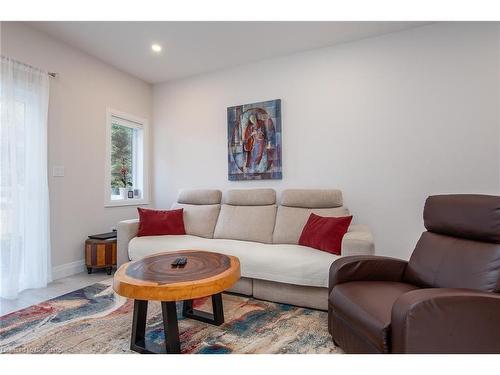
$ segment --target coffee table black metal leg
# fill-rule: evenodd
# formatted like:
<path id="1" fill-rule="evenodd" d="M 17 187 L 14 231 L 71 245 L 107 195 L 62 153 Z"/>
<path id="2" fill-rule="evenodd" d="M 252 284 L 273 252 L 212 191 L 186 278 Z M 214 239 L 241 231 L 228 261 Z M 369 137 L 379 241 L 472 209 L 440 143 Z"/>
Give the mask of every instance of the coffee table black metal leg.
<path id="1" fill-rule="evenodd" d="M 180 353 L 180 345 L 178 324 L 177 317 L 176 302 L 161 302 L 163 319 L 163 323 L 165 335 L 165 339 L 166 351 L 168 353 L 176 354 Z"/>
<path id="2" fill-rule="evenodd" d="M 187 317 L 187 318 L 191 316 L 193 312 L 193 300 L 184 300 L 182 303 L 182 313 L 183 317 Z"/>
<path id="3" fill-rule="evenodd" d="M 165 346 L 160 346 L 152 342 L 147 342 L 145 337 L 146 329 L 148 301 L 140 300 L 134 300 L 134 310 L 132 328 L 131 344 L 130 348 L 134 351 L 143 354 L 148 354 L 171 353 L 175 354 L 180 353 L 180 343 L 177 317 L 176 304 L 175 302 L 161 302 L 163 321 L 163 326 L 165 334 Z"/>
<path id="4" fill-rule="evenodd" d="M 163 326 L 165 334 L 165 349 L 153 343 L 146 342 L 145 335 L 146 329 L 148 301 L 142 300 L 135 300 L 133 317 L 131 343 L 131 350 L 141 353 L 180 353 L 180 344 L 176 305 L 176 302 L 161 302 L 163 321 Z M 221 292 L 212 296 L 212 300 L 213 314 L 194 309 L 192 300 L 183 301 L 183 316 L 192 319 L 219 326 L 224 323 L 224 316 Z"/>
<path id="5" fill-rule="evenodd" d="M 223 294 L 219 293 L 218 294 L 212 295 L 212 302 L 213 310 L 214 324 L 216 325 L 220 325 L 224 323 L 224 316 L 222 299 L 222 295 Z"/>
<path id="6" fill-rule="evenodd" d="M 187 300 L 183 301 L 183 315 L 184 317 L 200 321 L 218 326 L 224 323 L 224 315 L 223 310 L 222 297 L 221 293 L 217 293 L 219 294 L 212 295 L 212 300 L 213 314 L 198 310 L 193 309 L 193 300 Z"/>
<path id="7" fill-rule="evenodd" d="M 147 315 L 147 309 L 148 301 L 140 300 L 134 300 L 133 320 L 132 325 L 131 346 L 131 350 L 141 353 L 149 353 L 145 346 L 145 334 Z"/>

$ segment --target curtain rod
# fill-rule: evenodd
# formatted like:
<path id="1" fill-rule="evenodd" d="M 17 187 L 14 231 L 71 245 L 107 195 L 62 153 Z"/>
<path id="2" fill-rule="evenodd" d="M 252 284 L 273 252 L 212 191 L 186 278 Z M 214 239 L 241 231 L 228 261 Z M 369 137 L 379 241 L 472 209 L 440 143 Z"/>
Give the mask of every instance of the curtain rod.
<path id="1" fill-rule="evenodd" d="M 16 62 L 34 69 L 40 70 L 40 68 L 38 68 L 32 65 L 16 60 L 3 55 L 0 55 L 3 58 L 7 58 L 5 59 L 10 60 Z M 47 73 L 50 77 L 57 78 L 58 74 L 59 73 L 53 72 L 49 72 Z"/>

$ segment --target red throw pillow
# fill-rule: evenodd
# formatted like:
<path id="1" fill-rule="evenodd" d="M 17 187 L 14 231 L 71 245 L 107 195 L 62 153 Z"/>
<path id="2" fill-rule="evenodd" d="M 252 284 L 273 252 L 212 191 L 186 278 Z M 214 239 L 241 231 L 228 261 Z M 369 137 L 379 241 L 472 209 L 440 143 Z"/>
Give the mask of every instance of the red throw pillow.
<path id="1" fill-rule="evenodd" d="M 139 216 L 139 227 L 137 236 L 170 235 L 186 235 L 183 218 L 183 209 L 167 210 L 158 210 L 138 208 Z"/>
<path id="2" fill-rule="evenodd" d="M 341 255 L 341 244 L 343 236 L 347 233 L 350 224 L 352 220 L 352 216 L 338 217 L 324 217 L 311 213 L 309 218 L 302 231 L 299 241 L 299 245 L 307 246 L 324 251 L 338 255 Z"/>

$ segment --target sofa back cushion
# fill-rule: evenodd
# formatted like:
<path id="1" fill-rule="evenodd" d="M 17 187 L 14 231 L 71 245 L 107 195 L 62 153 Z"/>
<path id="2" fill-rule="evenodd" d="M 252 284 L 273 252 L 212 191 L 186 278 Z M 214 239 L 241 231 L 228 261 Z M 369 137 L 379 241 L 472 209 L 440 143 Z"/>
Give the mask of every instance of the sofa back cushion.
<path id="1" fill-rule="evenodd" d="M 271 189 L 234 189 L 226 192 L 225 198 L 225 203 L 230 205 L 239 206 L 256 206 L 275 205 L 276 201 L 276 194 L 275 190 Z"/>
<path id="2" fill-rule="evenodd" d="M 183 204 L 200 205 L 208 205 L 219 204 L 221 203 L 222 193 L 220 190 L 214 189 L 184 189 L 179 192 L 177 203 Z"/>
<path id="3" fill-rule="evenodd" d="M 274 190 L 270 189 L 250 189 L 246 190 L 231 190 L 226 193 L 226 204 L 222 205 L 215 229 L 214 238 L 219 238 L 271 243 L 276 216 L 276 195 Z"/>
<path id="4" fill-rule="evenodd" d="M 184 190 L 180 191 L 177 202 L 172 205 L 173 209 L 183 208 L 184 212 L 184 222 L 186 234 L 198 236 L 206 238 L 213 238 L 215 228 L 220 210 L 220 205 L 222 194 L 220 190 L 206 189 L 192 189 L 190 190 Z"/>
<path id="5" fill-rule="evenodd" d="M 428 231 L 423 233 L 411 257 L 405 273 L 405 281 L 424 287 L 455 288 L 468 288 L 491 292 L 500 292 L 500 197 L 477 195 L 443 195 L 428 197 L 424 209 L 424 224 Z"/>
<path id="6" fill-rule="evenodd" d="M 289 207 L 307 208 L 311 209 L 316 208 L 332 208 L 341 207 L 343 204 L 343 200 L 341 191 L 336 189 L 285 189 L 281 195 L 281 205 Z"/>
<path id="7" fill-rule="evenodd" d="M 184 223 L 186 234 L 207 238 L 213 238 L 215 228 L 219 214 L 221 205 L 219 204 L 201 205 L 173 203 L 172 209 L 176 209 L 183 208 L 184 212 Z"/>
<path id="8" fill-rule="evenodd" d="M 349 212 L 347 208 L 342 206 L 342 195 L 340 190 L 332 189 L 289 189 L 283 191 L 281 197 L 281 205 L 278 207 L 275 226 L 273 234 L 273 243 L 290 244 L 298 244 L 299 239 L 303 229 L 311 213 L 321 216 L 328 217 L 333 217 L 348 216 Z"/>

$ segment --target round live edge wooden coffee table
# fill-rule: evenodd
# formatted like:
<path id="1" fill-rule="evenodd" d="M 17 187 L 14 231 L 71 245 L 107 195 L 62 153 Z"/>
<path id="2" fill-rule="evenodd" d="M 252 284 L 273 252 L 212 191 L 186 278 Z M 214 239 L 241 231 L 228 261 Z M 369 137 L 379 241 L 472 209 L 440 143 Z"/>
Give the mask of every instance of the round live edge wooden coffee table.
<path id="1" fill-rule="evenodd" d="M 189 318 L 216 325 L 221 325 L 224 321 L 223 309 L 221 292 L 229 288 L 240 279 L 240 264 L 238 258 L 213 252 L 192 250 L 184 250 L 175 252 L 161 253 L 146 257 L 140 260 L 123 264 L 114 275 L 113 288 L 117 294 L 134 300 L 134 306 L 131 342 L 131 350 L 141 353 L 180 353 L 180 345 L 176 305 L 176 301 L 183 301 L 183 316 Z M 161 301 L 163 324 L 166 339 L 164 348 L 145 339 L 148 300 Z M 193 299 L 212 296 L 213 314 L 193 309 Z M 170 264 L 178 257 L 187 257 L 187 264 L 182 267 L 175 267 Z"/>

